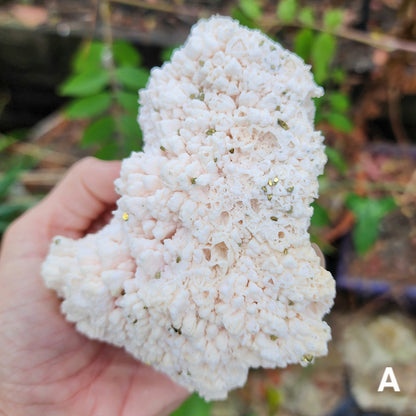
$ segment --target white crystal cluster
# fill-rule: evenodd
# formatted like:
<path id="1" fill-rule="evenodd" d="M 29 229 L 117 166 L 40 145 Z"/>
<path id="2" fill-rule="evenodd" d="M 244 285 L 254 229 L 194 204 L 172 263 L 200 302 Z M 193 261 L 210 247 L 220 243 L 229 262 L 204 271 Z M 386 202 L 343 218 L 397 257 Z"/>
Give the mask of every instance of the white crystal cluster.
<path id="1" fill-rule="evenodd" d="M 311 246 L 308 231 L 312 209 L 309 205 L 318 194 L 317 176 L 321 174 L 326 160 L 322 136 L 313 126 L 314 107 L 312 98 L 322 94 L 302 60 L 259 32 L 244 28 L 230 18 L 212 17 L 197 24 L 183 47 L 173 54 L 171 62 L 153 70 L 147 88 L 140 92 L 141 107 L 139 120 L 145 139 L 144 151 L 133 154 L 122 162 L 121 177 L 115 182 L 120 198 L 112 221 L 100 231 L 77 241 L 56 236 L 42 270 L 45 283 L 63 298 L 61 311 L 87 336 L 123 347 L 137 358 L 168 374 L 173 380 L 208 399 L 224 399 L 229 390 L 244 385 L 249 367 L 283 367 L 290 363 L 308 364 L 314 357 L 326 355 L 330 329 L 322 319 L 332 305 L 335 292 L 332 276 L 320 266 L 318 257 Z"/>

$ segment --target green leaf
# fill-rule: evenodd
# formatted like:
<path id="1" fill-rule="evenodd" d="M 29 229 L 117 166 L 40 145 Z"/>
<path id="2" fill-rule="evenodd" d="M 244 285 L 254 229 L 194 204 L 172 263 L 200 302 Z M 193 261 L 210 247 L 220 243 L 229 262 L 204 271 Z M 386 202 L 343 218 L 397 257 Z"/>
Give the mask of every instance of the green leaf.
<path id="1" fill-rule="evenodd" d="M 175 46 L 167 47 L 162 50 L 160 54 L 160 57 L 163 62 L 170 61 L 172 55 L 180 46 L 181 45 L 177 45 Z"/>
<path id="2" fill-rule="evenodd" d="M 123 144 L 124 142 L 123 150 L 123 154 L 119 155 L 122 157 L 125 157 L 129 155 L 131 151 L 138 151 L 142 149 L 143 143 L 142 136 L 142 132 L 135 116 L 122 116 L 120 123 L 121 127 L 121 131 L 123 134 Z"/>
<path id="3" fill-rule="evenodd" d="M 108 143 L 103 146 L 95 153 L 95 157 L 96 157 L 103 160 L 114 160 L 119 158 L 119 149 L 117 143 L 118 142 L 113 141 Z"/>
<path id="4" fill-rule="evenodd" d="M 378 236 L 379 226 L 381 219 L 388 213 L 394 209 L 396 205 L 392 196 L 377 200 L 367 197 L 361 197 L 351 193 L 346 200 L 347 207 L 352 210 L 356 217 L 356 224 L 353 230 L 353 240 L 355 248 L 360 255 L 364 255 L 371 247 L 375 242 Z"/>
<path id="5" fill-rule="evenodd" d="M 105 49 L 105 45 L 101 42 L 95 41 L 87 41 L 89 42 L 82 43 L 80 47 L 74 55 L 72 63 L 73 71 L 77 73 L 88 71 L 96 70 L 102 68 L 102 60 L 104 53 Z"/>
<path id="6" fill-rule="evenodd" d="M 17 141 L 16 138 L 12 137 L 8 135 L 4 135 L 0 133 L 0 152 L 4 150 L 8 147 L 13 144 Z"/>
<path id="7" fill-rule="evenodd" d="M 279 409 L 283 401 L 283 399 L 282 392 L 274 387 L 270 386 L 266 386 L 266 398 L 268 406 L 269 414 L 271 415 L 278 414 Z"/>
<path id="8" fill-rule="evenodd" d="M 354 127 L 353 124 L 350 119 L 345 116 L 345 115 L 333 112 L 328 114 L 325 117 L 331 125 L 338 130 L 342 132 L 348 133 L 352 132 Z"/>
<path id="9" fill-rule="evenodd" d="M 358 221 L 353 230 L 353 238 L 354 246 L 359 255 L 363 255 L 367 252 L 376 241 L 377 240 L 379 223 L 375 218 L 370 218 L 366 221 Z"/>
<path id="10" fill-rule="evenodd" d="M 31 128 L 15 128 L 17 129 L 9 130 L 7 134 L 8 136 L 20 141 L 24 141 L 27 140 L 27 136 L 30 129 Z M 1 132 L 0 134 L 1 136 Z"/>
<path id="11" fill-rule="evenodd" d="M 136 93 L 132 93 L 123 91 L 119 91 L 116 96 L 117 101 L 121 107 L 122 107 L 126 110 L 133 115 L 137 116 L 139 104 L 138 103 L 138 94 Z"/>
<path id="12" fill-rule="evenodd" d="M 314 38 L 314 34 L 312 30 L 304 28 L 297 33 L 294 40 L 294 49 L 295 53 L 304 59 L 304 61 L 308 61 L 310 56 L 312 46 Z"/>
<path id="13" fill-rule="evenodd" d="M 344 113 L 349 110 L 350 106 L 350 101 L 348 96 L 340 92 L 332 92 L 328 94 L 327 93 L 327 98 L 332 109 L 339 112 Z"/>
<path id="14" fill-rule="evenodd" d="M 323 84 L 327 80 L 329 72 L 329 68 L 332 61 L 334 57 L 336 46 L 336 41 L 335 37 L 327 33 L 320 33 L 314 37 L 314 39 L 311 50 L 311 57 L 315 79 L 318 84 Z"/>
<path id="15" fill-rule="evenodd" d="M 85 130 L 83 135 L 81 139 L 81 146 L 87 146 L 98 143 L 102 143 L 106 141 L 112 137 L 115 130 L 115 123 L 114 119 L 110 116 L 106 116 L 95 121 L 90 124 Z"/>
<path id="16" fill-rule="evenodd" d="M 253 21 L 253 20 L 247 17 L 239 8 L 235 7 L 234 7 L 231 12 L 231 16 L 236 20 L 242 25 L 251 29 L 257 28 L 257 26 Z"/>
<path id="17" fill-rule="evenodd" d="M 134 46 L 127 42 L 122 40 L 117 40 L 113 42 L 112 48 L 114 61 L 120 66 L 131 66 L 136 67 L 141 64 L 141 56 L 138 51 L 134 47 Z"/>
<path id="18" fill-rule="evenodd" d="M 336 167 L 339 172 L 343 175 L 345 175 L 346 174 L 348 169 L 348 165 L 341 153 L 335 149 L 327 146 L 325 150 L 325 152 L 327 156 L 330 163 Z"/>
<path id="19" fill-rule="evenodd" d="M 121 155 L 119 155 L 123 158 L 126 157 L 133 151 L 138 151 L 142 150 L 143 145 L 142 134 L 141 129 L 140 132 L 139 137 L 135 136 L 127 136 L 127 134 L 124 138 L 124 144 L 125 152 Z"/>
<path id="20" fill-rule="evenodd" d="M 210 416 L 211 407 L 211 403 L 208 403 L 197 395 L 198 394 L 194 393 L 176 410 L 169 416 Z"/>
<path id="21" fill-rule="evenodd" d="M 355 194 L 348 194 L 346 201 L 347 206 L 351 209 L 358 218 L 358 219 L 363 218 L 367 219 L 375 217 L 373 218 L 381 219 L 385 214 L 389 213 L 392 209 L 396 207 L 396 204 L 393 197 L 385 197 L 380 199 L 376 199 L 368 197 L 362 197 Z"/>
<path id="22" fill-rule="evenodd" d="M 141 130 L 135 116 L 122 116 L 121 119 L 120 124 L 122 133 L 127 136 L 131 138 L 134 138 L 138 140 L 140 139 L 142 135 Z"/>
<path id="23" fill-rule="evenodd" d="M 323 20 L 324 26 L 327 29 L 332 31 L 336 29 L 341 25 L 343 20 L 344 14 L 343 10 L 339 9 L 328 9 L 324 14 Z"/>
<path id="24" fill-rule="evenodd" d="M 345 71 L 341 68 L 336 68 L 332 71 L 331 76 L 332 80 L 336 83 L 338 84 L 342 84 L 345 80 L 347 75 Z"/>
<path id="25" fill-rule="evenodd" d="M 65 111 L 66 116 L 71 119 L 84 119 L 99 115 L 105 111 L 110 107 L 112 99 L 110 93 L 102 93 L 88 97 L 76 99 L 69 103 Z"/>
<path id="26" fill-rule="evenodd" d="M 19 165 L 15 165 L 10 169 L 4 172 L 4 173 L 0 179 L 0 201 L 4 198 L 5 198 L 11 187 L 15 182 L 20 174 L 23 170 L 23 168 Z"/>
<path id="27" fill-rule="evenodd" d="M 116 69 L 116 77 L 119 82 L 126 87 L 137 91 L 137 90 L 146 86 L 149 76 L 149 71 L 142 68 L 122 67 Z"/>
<path id="28" fill-rule="evenodd" d="M 312 219 L 311 217 L 311 226 L 322 227 L 327 225 L 331 222 L 330 221 L 327 211 L 321 205 L 316 202 L 315 202 L 310 205 L 314 208 Z"/>
<path id="29" fill-rule="evenodd" d="M 278 4 L 276 12 L 278 17 L 281 21 L 285 23 L 289 23 L 293 21 L 295 17 L 297 8 L 297 0 L 281 0 Z"/>
<path id="30" fill-rule="evenodd" d="M 316 111 L 315 112 L 315 124 L 316 124 L 322 120 L 324 119 L 323 113 L 322 108 L 323 110 L 323 105 L 325 101 L 325 96 L 320 96 L 322 97 L 317 97 L 313 98 L 313 103 L 314 101 Z"/>
<path id="31" fill-rule="evenodd" d="M 1 235 L 1 234 L 5 232 L 5 231 L 8 227 L 10 225 L 10 221 L 4 221 L 0 220 L 0 237 Z"/>
<path id="32" fill-rule="evenodd" d="M 84 72 L 74 75 L 69 78 L 60 86 L 59 91 L 60 94 L 66 96 L 86 96 L 95 94 L 101 91 L 108 85 L 109 81 L 109 73 L 102 69 L 92 71 Z"/>
<path id="33" fill-rule="evenodd" d="M 0 206 L 0 217 L 1 221 L 5 221 L 10 222 L 12 221 L 29 207 L 29 204 L 4 204 Z"/>
<path id="34" fill-rule="evenodd" d="M 249 19 L 256 20 L 262 16 L 261 3 L 257 0 L 240 0 L 238 4 L 239 7 L 246 17 L 247 16 Z"/>
<path id="35" fill-rule="evenodd" d="M 300 10 L 298 17 L 298 19 L 303 25 L 308 26 L 313 26 L 315 22 L 315 19 L 313 9 L 309 7 L 305 7 Z"/>

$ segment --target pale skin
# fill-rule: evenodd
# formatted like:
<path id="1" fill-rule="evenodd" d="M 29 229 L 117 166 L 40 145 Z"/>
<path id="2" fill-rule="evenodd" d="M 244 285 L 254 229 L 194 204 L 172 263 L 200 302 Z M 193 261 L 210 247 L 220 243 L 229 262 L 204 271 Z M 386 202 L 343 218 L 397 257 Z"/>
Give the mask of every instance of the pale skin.
<path id="1" fill-rule="evenodd" d="M 40 267 L 47 254 L 50 242 L 55 235 L 79 238 L 104 224 L 118 196 L 114 190 L 113 181 L 119 176 L 120 162 L 104 162 L 91 158 L 82 160 L 69 170 L 64 179 L 44 200 L 13 223 L 4 235 L 0 251 L 0 416 L 167 416 L 187 397 L 188 392 L 174 383 L 167 377 L 131 357 L 122 350 L 103 343 L 92 341 L 77 332 L 72 324 L 67 322 L 59 310 L 60 302 L 53 291 L 47 290 L 40 276 Z M 321 252 L 315 247 L 321 257 Z"/>
<path id="2" fill-rule="evenodd" d="M 75 164 L 57 187 L 40 203 L 14 222 L 5 233 L 0 252 L 0 415 L 15 416 L 157 416 L 168 415 L 187 397 L 188 392 L 171 381 L 168 377 L 137 361 L 122 350 L 103 343 L 90 340 L 75 331 L 74 325 L 67 322 L 59 310 L 59 301 L 54 293 L 46 288 L 40 276 L 40 267 L 47 253 L 52 237 L 56 235 L 79 238 L 98 226 L 103 221 L 118 197 L 114 190 L 113 182 L 119 175 L 120 163 L 99 161 L 88 157 Z"/>

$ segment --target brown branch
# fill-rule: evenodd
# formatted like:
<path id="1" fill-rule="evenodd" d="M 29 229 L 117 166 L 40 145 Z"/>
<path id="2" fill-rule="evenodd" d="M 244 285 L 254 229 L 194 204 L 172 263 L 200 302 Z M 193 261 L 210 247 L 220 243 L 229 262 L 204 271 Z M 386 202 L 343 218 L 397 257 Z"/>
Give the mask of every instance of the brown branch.
<path id="1" fill-rule="evenodd" d="M 108 55 L 105 64 L 105 66 L 110 76 L 110 87 L 113 100 L 115 102 L 120 89 L 116 75 L 116 70 L 113 52 L 113 37 L 111 19 L 111 13 L 110 0 L 99 0 L 99 12 L 103 22 L 103 36 Z M 119 144 L 126 146 L 123 141 L 121 121 L 117 106 L 112 105 L 110 112 L 114 120 L 116 127 L 116 139 Z"/>
<path id="2" fill-rule="evenodd" d="M 416 53 L 416 42 L 403 39 L 398 39 L 391 36 L 378 33 L 372 33 L 368 34 L 362 31 L 349 28 L 342 27 L 334 31 L 328 30 L 318 25 L 308 27 L 314 30 L 329 33 L 342 38 L 365 44 L 378 49 L 382 49 L 390 52 L 400 50 Z M 174 14 L 184 15 L 196 18 L 200 17 L 204 13 L 196 13 L 189 9 L 162 2 L 150 3 L 140 0 L 110 0 L 111 2 L 132 5 L 140 8 Z M 259 21 L 261 28 L 266 32 L 270 32 L 272 28 L 277 28 L 285 26 L 291 26 L 301 28 L 306 26 L 299 22 L 292 22 L 288 25 L 284 24 L 277 19 L 274 13 L 266 13 Z"/>
<path id="3" fill-rule="evenodd" d="M 37 190 L 41 189 L 44 190 L 48 190 L 52 188 L 62 179 L 66 172 L 66 169 L 49 169 L 45 170 L 39 170 L 30 172 L 26 172 L 21 175 L 20 181 L 26 188 L 31 189 Z"/>
<path id="4" fill-rule="evenodd" d="M 416 53 L 416 42 L 403 39 L 396 38 L 391 36 L 378 33 L 373 33 L 367 34 L 364 32 L 358 30 L 347 28 L 341 28 L 333 33 L 337 36 L 354 41 L 365 44 L 377 49 L 381 49 L 390 52 L 398 51 L 398 50 Z"/>
<path id="5" fill-rule="evenodd" d="M 24 142 L 19 142 L 14 144 L 10 148 L 12 152 L 32 157 L 36 160 L 41 161 L 55 165 L 62 166 L 67 166 L 71 165 L 79 159 L 76 156 L 69 154 L 57 151 L 51 150 L 35 144 Z"/>
<path id="6" fill-rule="evenodd" d="M 341 27 L 334 31 L 331 31 L 316 24 L 308 27 L 317 31 L 329 33 L 342 38 L 368 45 L 374 48 L 385 50 L 390 52 L 401 50 L 416 53 L 416 42 L 397 38 L 379 33 L 372 33 L 368 34 L 362 31 L 344 27 Z M 141 0 L 108 0 L 115 3 L 126 4 L 145 9 L 173 14 L 190 16 L 196 19 L 205 14 L 203 13 L 197 13 L 191 9 L 164 2 L 157 2 L 151 3 Z M 266 33 L 270 33 L 274 29 L 285 26 L 291 26 L 299 28 L 305 28 L 306 26 L 299 22 L 292 22 L 289 24 L 284 24 L 278 20 L 274 13 L 266 13 L 258 22 L 260 26 Z"/>
<path id="7" fill-rule="evenodd" d="M 352 228 L 355 222 L 355 218 L 353 213 L 351 211 L 347 211 L 336 225 L 323 236 L 324 240 L 329 243 L 333 243 L 334 241 L 348 233 Z"/>
<path id="8" fill-rule="evenodd" d="M 181 15 L 197 18 L 201 15 L 188 7 L 187 8 L 172 4 L 161 2 L 150 3 L 146 1 L 138 0 L 109 0 L 110 2 L 122 4 L 129 5 L 148 10 L 163 12 L 172 14 Z"/>
<path id="9" fill-rule="evenodd" d="M 405 190 L 405 186 L 397 183 L 391 182 L 374 182 L 367 180 L 365 172 L 359 171 L 356 174 L 356 180 L 337 180 L 330 183 L 326 189 L 321 194 L 332 194 L 338 192 L 353 192 L 361 196 L 365 195 L 370 192 L 396 192 L 403 193 Z"/>
<path id="10" fill-rule="evenodd" d="M 309 26 L 306 26 L 300 22 L 293 22 L 286 24 L 280 22 L 274 14 L 265 14 L 259 23 L 263 30 L 270 32 L 273 28 L 276 30 L 283 27 L 309 28 L 317 31 L 331 34 L 338 37 L 357 42 L 368 45 L 374 48 L 385 50 L 391 52 L 399 50 L 416 53 L 416 42 L 403 39 L 399 39 L 391 36 L 378 33 L 372 33 L 368 34 L 362 31 L 345 27 L 341 27 L 335 30 L 329 30 L 317 24 Z"/>

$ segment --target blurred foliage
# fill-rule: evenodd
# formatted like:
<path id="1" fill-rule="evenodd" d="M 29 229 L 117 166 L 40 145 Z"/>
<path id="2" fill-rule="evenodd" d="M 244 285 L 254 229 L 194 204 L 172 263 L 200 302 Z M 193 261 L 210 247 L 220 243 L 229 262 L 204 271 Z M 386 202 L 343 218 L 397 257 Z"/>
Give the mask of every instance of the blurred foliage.
<path id="1" fill-rule="evenodd" d="M 382 218 L 396 207 L 396 203 L 392 197 L 385 197 L 377 200 L 369 197 L 361 197 L 355 194 L 349 194 L 346 201 L 348 206 L 354 213 L 357 220 L 356 225 L 353 231 L 353 239 L 356 250 L 360 255 L 365 254 L 377 239 L 379 225 Z"/>
<path id="2" fill-rule="evenodd" d="M 326 92 L 322 97 L 315 99 L 316 108 L 315 121 L 318 125 L 328 126 L 341 134 L 352 134 L 354 127 L 351 116 L 351 102 L 349 97 L 343 90 L 343 84 L 347 78 L 344 70 L 334 64 L 338 48 L 338 39 L 335 32 L 342 26 L 345 19 L 345 11 L 338 8 L 327 8 L 318 15 L 318 11 L 308 6 L 302 6 L 298 0 L 280 0 L 276 6 L 276 22 L 272 27 L 276 27 L 280 30 L 287 26 L 293 28 L 295 32 L 293 38 L 293 51 L 303 59 L 305 63 L 310 64 L 316 83 L 324 87 Z M 387 201 L 368 194 L 363 201 L 356 194 L 354 199 L 350 193 L 344 192 L 342 196 L 344 203 L 355 215 L 356 221 L 353 232 L 353 240 L 357 252 L 362 255 L 368 251 L 376 240 L 381 219 L 388 213 L 389 209 L 379 209 L 375 207 L 384 207 Z M 263 16 L 262 3 L 257 0 L 240 0 L 232 12 L 232 16 L 248 27 L 263 30 Z M 313 203 L 314 212 L 311 222 L 311 238 L 322 246 L 325 251 L 329 252 L 332 248 L 321 238 L 322 230 L 331 225 L 331 217 L 326 206 L 322 203 Z M 340 179 L 347 179 L 354 169 L 336 148 L 327 145 L 326 152 L 330 166 L 338 172 Z M 319 182 L 326 183 L 329 189 L 330 178 L 324 178 Z M 264 30 L 271 38 L 276 39 L 276 33 L 271 33 Z"/>
<path id="3" fill-rule="evenodd" d="M 273 9 L 267 8 L 267 16 L 272 12 L 273 24 L 264 20 L 266 16 L 265 0 L 237 0 L 231 14 L 245 26 L 262 30 L 273 39 L 277 39 L 279 34 L 284 31 L 285 39 L 291 42 L 290 48 L 311 66 L 315 81 L 326 89 L 325 95 L 315 100 L 316 106 L 315 123 L 329 136 L 334 132 L 335 140 L 325 147 L 328 163 L 326 173 L 319 178 L 321 198 L 312 204 L 311 237 L 329 252 L 332 247 L 325 240 L 326 232 L 336 227 L 340 219 L 334 217 L 334 210 L 328 201 L 337 201 L 337 215 L 346 208 L 355 218 L 352 236 L 356 252 L 363 257 L 377 240 L 381 221 L 388 213 L 397 208 L 397 202 L 386 188 L 381 190 L 383 183 L 375 189 L 358 185 L 357 170 L 361 169 L 360 162 L 353 159 L 337 140 L 340 136 L 353 146 L 357 145 L 351 140 L 354 134 L 353 109 L 347 86 L 348 75 L 343 68 L 336 65 L 339 46 L 337 31 L 345 25 L 347 18 L 343 9 L 319 7 L 318 2 L 310 2 L 312 8 L 299 0 L 281 0 L 274 3 Z M 140 53 L 131 43 L 119 40 L 109 43 L 94 40 L 83 42 L 73 58 L 69 76 L 59 87 L 59 95 L 69 98 L 65 111 L 67 118 L 77 120 L 88 120 L 79 145 L 89 150 L 101 159 L 116 159 L 125 157 L 133 150 L 140 150 L 142 146 L 142 133 L 137 123 L 138 103 L 138 90 L 146 85 L 150 72 L 144 67 Z M 28 192 L 21 192 L 20 177 L 36 165 L 37 159 L 8 151 L 19 139 L 17 132 L 0 136 L 0 235 L 13 220 L 39 199 L 36 195 L 28 197 Z M 196 394 L 192 394 L 171 416 L 210 416 L 212 406 Z M 269 415 L 279 414 L 279 409 L 283 407 L 283 393 L 275 387 L 266 387 L 265 392 Z M 176 47 L 169 47 L 162 51 L 161 60 L 168 61 Z M 0 99 L 0 112 L 5 104 Z"/>
<path id="4" fill-rule="evenodd" d="M 0 174 L 0 237 L 10 223 L 35 203 L 39 199 L 35 196 L 29 197 L 24 193 L 20 192 L 17 186 L 21 175 L 35 166 L 36 162 L 32 157 L 17 154 L 6 158 L 5 156 L 9 148 L 18 141 L 17 139 L 9 135 L 0 135 L 0 159 L 2 166 Z"/>
<path id="5" fill-rule="evenodd" d="M 142 67 L 142 59 L 140 53 L 129 43 L 118 39 L 110 45 L 97 41 L 90 41 L 82 43 L 72 60 L 72 71 L 70 75 L 59 87 L 59 95 L 72 97 L 65 110 L 66 116 L 71 119 L 88 119 L 89 123 L 86 127 L 80 142 L 82 147 L 92 147 L 96 149 L 95 156 L 102 159 L 117 159 L 125 157 L 132 151 L 140 150 L 142 145 L 142 133 L 137 122 L 138 106 L 138 90 L 146 86 L 150 71 Z"/>
<path id="6" fill-rule="evenodd" d="M 265 390 L 266 398 L 268 406 L 268 412 L 269 416 L 277 415 L 281 406 L 283 399 L 282 394 L 280 390 L 273 386 L 267 386 Z"/>
<path id="7" fill-rule="evenodd" d="M 199 394 L 194 393 L 176 410 L 169 416 L 209 416 L 211 409 L 211 403 L 207 402 L 198 395 Z"/>
<path id="8" fill-rule="evenodd" d="M 325 121 L 340 131 L 348 133 L 352 132 L 354 126 L 349 116 L 350 104 L 348 96 L 340 91 L 340 86 L 345 79 L 345 75 L 341 69 L 333 66 L 337 50 L 337 37 L 332 33 L 341 26 L 344 18 L 344 12 L 340 9 L 329 9 L 325 11 L 318 21 L 315 11 L 310 7 L 300 7 L 297 0 L 282 0 L 277 3 L 276 10 L 277 23 L 282 26 L 294 24 L 297 29 L 293 43 L 293 51 L 307 63 L 311 65 L 315 81 L 326 88 L 327 92 L 324 96 L 316 100 L 316 122 Z M 240 21 L 240 23 L 252 28 L 256 27 L 262 29 L 261 21 L 262 13 L 260 2 L 256 0 L 240 0 L 237 7 L 233 9 L 232 16 Z M 270 37 L 275 38 L 274 33 L 267 33 Z"/>
<path id="9" fill-rule="evenodd" d="M 141 53 L 130 43 L 122 40 L 111 41 L 111 35 L 106 42 L 94 40 L 83 41 L 73 58 L 69 77 L 59 86 L 58 93 L 69 99 L 64 112 L 69 119 L 88 120 L 79 144 L 101 159 L 117 159 L 125 157 L 133 150 L 140 150 L 142 146 L 142 133 L 137 122 L 138 106 L 138 90 L 146 85 L 150 73 L 143 65 Z M 230 14 L 248 28 L 258 28 L 275 40 L 284 29 L 292 50 L 311 66 L 315 81 L 326 89 L 326 95 L 315 100 L 316 108 L 315 120 L 319 128 L 334 132 L 338 135 L 352 136 L 354 129 L 352 118 L 352 105 L 348 92 L 346 71 L 335 63 L 339 47 L 337 33 L 345 26 L 348 19 L 344 9 L 333 7 L 321 7 L 316 3 L 293 0 L 281 0 L 274 3 L 257 0 L 236 0 Z M 374 208 L 384 204 L 384 194 L 368 191 L 355 195 L 355 163 L 343 155 L 336 141 L 332 141 L 325 151 L 329 161 L 326 174 L 320 178 L 321 194 L 333 191 L 335 181 L 344 181 L 347 186 L 333 198 L 341 198 L 344 206 L 354 214 L 356 221 L 353 233 L 355 246 L 359 253 L 364 254 L 375 240 L 379 223 L 388 210 Z M 321 199 L 313 204 L 314 212 L 311 222 L 311 233 L 314 240 L 325 245 L 322 236 L 327 229 L 335 226 L 335 221 L 326 200 Z M 16 170 L 11 169 L 2 174 L 2 198 L 9 198 L 10 190 L 22 171 L 27 168 L 26 162 L 18 162 Z M 169 60 L 175 48 L 171 46 L 162 52 L 161 61 Z M 18 207 L 5 210 L 6 220 L 13 217 L 13 212 L 19 212 Z M 328 175 L 328 170 L 337 172 L 337 177 Z M 367 201 L 366 210 L 360 197 Z"/>

